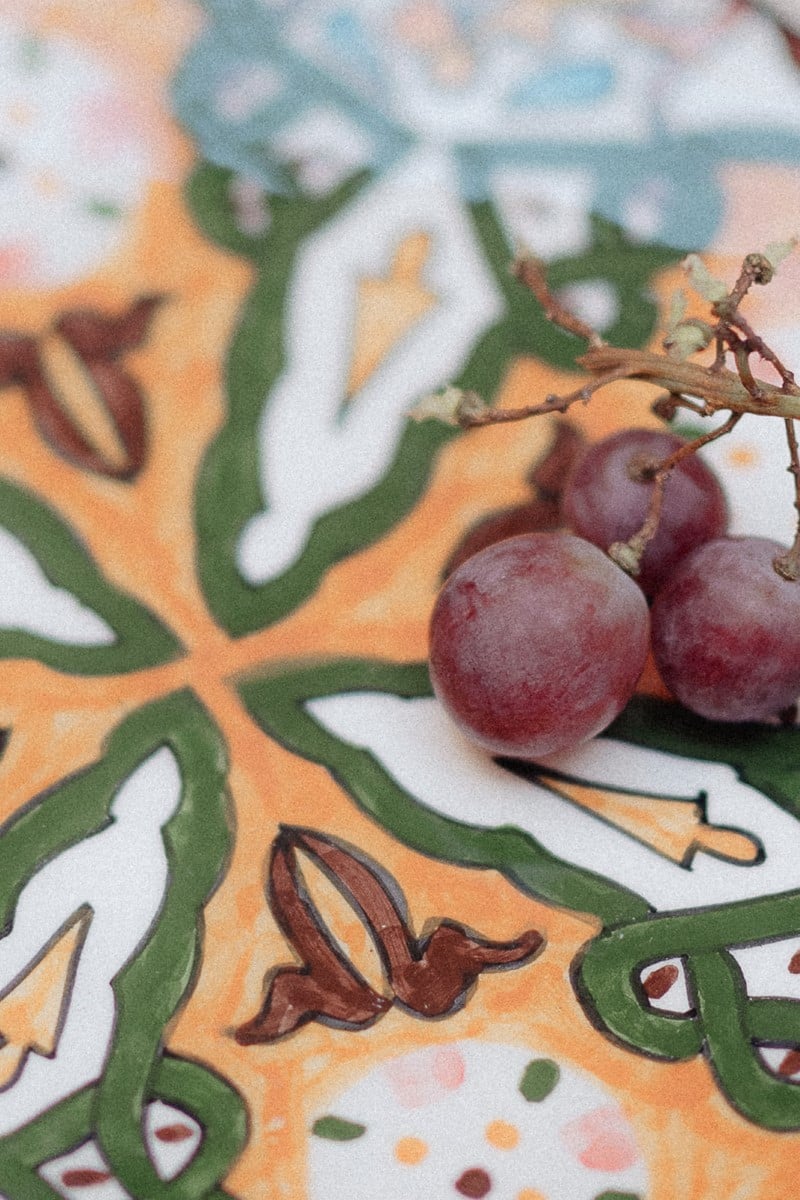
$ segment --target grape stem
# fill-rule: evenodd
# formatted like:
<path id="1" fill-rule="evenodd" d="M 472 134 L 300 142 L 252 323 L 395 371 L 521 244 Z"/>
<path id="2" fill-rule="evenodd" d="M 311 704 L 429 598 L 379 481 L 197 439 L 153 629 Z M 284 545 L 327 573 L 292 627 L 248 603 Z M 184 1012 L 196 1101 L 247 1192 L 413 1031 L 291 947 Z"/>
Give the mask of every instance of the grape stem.
<path id="1" fill-rule="evenodd" d="M 795 490 L 795 508 L 798 514 L 798 526 L 792 546 L 786 554 L 776 557 L 773 561 L 773 565 L 778 574 L 790 581 L 797 581 L 800 577 L 800 458 L 798 454 L 798 444 L 796 431 L 793 420 L 786 420 L 785 425 L 790 457 L 789 472 L 794 476 Z"/>
<path id="2" fill-rule="evenodd" d="M 732 413 L 728 420 L 715 429 L 683 445 L 659 463 L 640 471 L 641 477 L 654 484 L 644 523 L 626 542 L 616 542 L 607 548 L 609 556 L 633 576 L 638 573 L 643 554 L 658 529 L 665 485 L 672 471 L 678 464 L 704 446 L 730 432 L 742 417 L 742 413 Z"/>
<path id="3" fill-rule="evenodd" d="M 550 291 L 541 261 L 532 256 L 523 254 L 512 264 L 512 273 L 534 296 L 541 306 L 547 319 L 565 330 L 585 340 L 592 346 L 605 344 L 601 335 L 579 317 L 563 305 Z"/>
<path id="4" fill-rule="evenodd" d="M 800 387 L 795 383 L 779 386 L 760 380 L 755 393 L 746 386 L 740 375 L 725 368 L 717 370 L 700 364 L 675 362 L 666 356 L 648 351 L 616 347 L 605 344 L 593 346 L 575 361 L 595 377 L 577 390 L 564 396 L 549 395 L 543 403 L 508 409 L 486 409 L 478 413 L 466 415 L 459 422 L 466 428 L 523 419 L 544 413 L 565 412 L 574 402 L 587 402 L 595 392 L 613 382 L 624 379 L 641 381 L 653 385 L 666 392 L 681 408 L 684 393 L 702 400 L 700 408 L 695 404 L 688 405 L 706 417 L 720 411 L 779 416 L 784 419 L 800 419 Z"/>
<path id="5" fill-rule="evenodd" d="M 666 353 L 612 346 L 550 292 L 543 262 L 528 254 L 517 259 L 511 272 L 534 295 L 550 322 L 585 341 L 588 349 L 575 360 L 591 377 L 580 387 L 564 395 L 549 394 L 542 402 L 515 408 L 472 407 L 459 414 L 459 424 L 468 428 L 521 420 L 534 416 L 565 412 L 575 403 L 586 403 L 603 387 L 622 380 L 639 381 L 659 388 L 662 394 L 654 403 L 653 412 L 668 420 L 682 407 L 706 418 L 725 411 L 730 417 L 715 429 L 687 443 L 663 461 L 648 465 L 646 475 L 655 484 L 644 524 L 626 543 L 615 543 L 608 551 L 623 568 L 636 575 L 643 552 L 657 530 L 665 485 L 672 470 L 689 455 L 731 431 L 743 415 L 776 416 L 784 421 L 789 451 L 789 470 L 794 478 L 798 529 L 791 549 L 774 560 L 775 570 L 787 580 L 800 580 L 800 454 L 794 421 L 800 419 L 800 389 L 794 375 L 741 315 L 739 306 L 753 285 L 770 283 L 775 267 L 764 254 L 748 254 L 732 289 L 720 296 L 725 287 L 705 274 L 699 290 L 709 298 L 713 323 L 690 318 L 679 321 L 665 342 Z M 716 355 L 710 365 L 684 360 L 676 331 L 684 333 L 690 353 L 714 343 Z M 749 361 L 753 354 L 770 363 L 779 375 L 780 384 L 755 379 Z M 730 355 L 735 371 L 724 365 Z"/>

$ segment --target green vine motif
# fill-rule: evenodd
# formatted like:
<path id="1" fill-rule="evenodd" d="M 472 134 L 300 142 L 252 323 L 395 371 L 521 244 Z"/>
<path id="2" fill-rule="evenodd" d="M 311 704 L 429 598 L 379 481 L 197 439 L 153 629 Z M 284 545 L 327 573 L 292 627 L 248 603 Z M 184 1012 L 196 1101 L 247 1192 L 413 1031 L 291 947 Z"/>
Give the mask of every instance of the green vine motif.
<path id="1" fill-rule="evenodd" d="M 94 1140 L 115 1178 L 130 1194 L 158 1200 L 222 1200 L 222 1181 L 245 1144 L 246 1110 L 232 1086 L 201 1065 L 172 1057 L 163 1050 L 164 1030 L 189 995 L 199 963 L 202 911 L 224 870 L 232 839 L 225 796 L 226 753 L 213 723 L 190 692 L 181 692 L 129 716 L 110 737 L 102 760 L 28 805 L 4 826 L 0 840 L 0 927 L 8 928 L 25 885 L 53 858 L 109 826 L 114 795 L 127 776 L 158 746 L 168 745 L 179 763 L 183 786 L 180 806 L 161 831 L 170 871 L 163 904 L 143 943 L 113 980 L 116 1020 L 101 1078 L 0 1141 L 0 1190 L 11 1200 L 31 1200 L 56 1194 L 38 1172 L 40 1165 L 85 1141 Z M 367 186 L 367 176 L 353 178 L 330 197 L 271 201 L 272 224 L 263 236 L 250 237 L 236 228 L 228 196 L 230 173 L 206 166 L 198 169 L 188 191 L 200 224 L 215 243 L 253 263 L 257 277 L 230 350 L 227 373 L 230 408 L 225 427 L 209 451 L 197 489 L 200 577 L 217 619 L 236 636 L 282 618 L 314 591 L 331 563 L 377 540 L 419 501 L 436 455 L 453 431 L 409 422 L 388 473 L 373 490 L 321 518 L 300 558 L 284 576 L 258 588 L 247 585 L 235 569 L 235 545 L 243 523 L 260 507 L 256 431 L 266 397 L 284 365 L 282 322 L 298 252 L 304 241 Z M 0 480 L 3 524 L 33 556 L 46 581 L 95 613 L 115 635 L 107 644 L 72 645 L 14 628 L 0 629 L 0 657 L 35 659 L 65 674 L 121 674 L 171 661 L 183 651 L 173 635 L 137 601 L 106 580 L 68 524 L 32 493 Z M 605 912 L 610 921 L 635 917 L 643 909 L 638 899 L 594 876 L 558 863 L 513 830 L 495 839 L 435 816 L 412 837 L 415 813 L 399 804 L 375 809 L 377 818 L 421 848 L 444 854 L 450 842 L 467 865 L 502 868 L 531 887 L 534 867 L 550 880 L 544 891 L 555 900 Z M 479 204 L 472 209 L 473 226 L 505 300 L 506 312 L 470 352 L 459 383 L 494 395 L 511 358 L 528 351 L 535 308 L 527 294 L 506 277 L 509 247 L 492 206 Z M 186 1168 L 171 1181 L 159 1178 L 143 1139 L 142 1113 L 157 1098 L 190 1113 L 204 1130 L 200 1148 Z M 565 279 L 600 270 L 596 246 L 584 260 L 564 260 Z M 264 729 L 273 728 L 267 710 L 286 711 L 283 695 L 266 697 Z M 330 738 L 330 761 L 348 750 Z M 427 686 L 425 672 L 410 668 L 418 686 Z M 636 272 L 636 288 L 645 287 L 647 270 Z M 637 263 L 661 264 L 636 250 Z M 549 343 L 543 333 L 540 351 L 547 357 Z"/>
<path id="2" fill-rule="evenodd" d="M 232 1200 L 231 1195 L 219 1183 L 243 1148 L 246 1126 L 244 1109 L 240 1098 L 228 1083 L 207 1068 L 194 1062 L 165 1054 L 157 1063 L 152 1076 L 150 1098 L 175 1105 L 195 1118 L 204 1130 L 204 1142 L 200 1153 L 176 1179 L 169 1181 L 158 1180 L 158 1190 L 141 1194 L 193 1200 Z M 92 1086 L 83 1089 L 50 1110 L 41 1118 L 1 1143 L 0 1182 L 4 1194 L 17 1200 L 52 1200 L 61 1196 L 38 1174 L 41 1163 L 58 1157 L 91 1138 L 96 1127 L 95 1113 L 98 1105 L 98 1087 Z"/>
<path id="3" fill-rule="evenodd" d="M 387 771 L 369 750 L 347 743 L 324 728 L 308 711 L 306 702 L 326 696 L 359 691 L 387 693 L 411 699 L 432 695 L 426 663 L 402 664 L 364 660 L 337 660 L 308 666 L 278 665 L 261 675 L 240 682 L 239 691 L 248 710 L 265 732 L 289 749 L 325 766 L 365 812 L 404 844 L 426 855 L 473 869 L 495 869 L 527 893 L 556 904 L 600 916 L 606 926 L 637 919 L 649 912 L 648 902 L 617 883 L 556 857 L 526 832 L 510 826 L 493 829 L 482 828 L 441 815 L 410 794 Z"/>
<path id="4" fill-rule="evenodd" d="M 367 748 L 341 741 L 310 714 L 311 700 L 351 692 L 381 692 L 411 699 L 431 695 L 426 664 L 398 664 L 361 660 L 342 660 L 308 666 L 288 665 L 239 683 L 244 704 L 265 731 L 287 747 L 325 766 L 365 811 L 403 843 L 427 855 L 473 869 L 495 869 L 529 895 L 600 917 L 605 927 L 574 965 L 572 981 L 591 1018 L 613 1037 L 637 1052 L 677 1062 L 706 1053 L 730 1102 L 753 1121 L 773 1130 L 800 1129 L 800 1087 L 769 1072 L 759 1055 L 758 1045 L 800 1045 L 800 1003 L 792 1000 L 751 998 L 731 949 L 796 934 L 800 926 L 800 892 L 772 895 L 679 914 L 653 914 L 647 901 L 617 883 L 553 855 L 527 833 L 513 827 L 481 828 L 441 815 L 402 787 Z M 756 726 L 738 729 L 735 741 L 728 730 L 696 718 L 668 702 L 635 699 L 608 734 L 629 743 L 733 765 L 739 777 L 797 816 L 797 732 Z M 682 1018 L 650 1008 L 639 981 L 641 970 L 652 962 L 677 957 L 684 959 L 697 1010 Z"/>
<path id="5" fill-rule="evenodd" d="M 112 982 L 117 1018 L 101 1079 L 0 1140 L 0 1187 L 10 1200 L 31 1200 L 56 1195 L 35 1171 L 43 1163 L 93 1136 L 117 1179 L 130 1194 L 159 1200 L 222 1200 L 220 1185 L 244 1145 L 246 1130 L 245 1109 L 234 1089 L 206 1067 L 163 1053 L 163 1031 L 191 991 L 199 962 L 202 909 L 220 880 L 232 844 L 225 785 L 226 757 L 221 739 L 199 702 L 188 692 L 179 692 L 134 713 L 111 735 L 104 758 L 11 818 L 0 839 L 0 913 L 7 928 L 22 889 L 44 860 L 109 826 L 114 795 L 134 769 L 161 746 L 169 746 L 179 765 L 183 788 L 178 808 L 161 830 L 169 869 L 164 899 L 149 934 Z M 200 1148 L 183 1172 L 170 1181 L 159 1178 L 143 1141 L 143 1109 L 158 1098 L 193 1115 L 204 1131 Z"/>
<path id="6" fill-rule="evenodd" d="M 617 310 L 612 322 L 602 333 L 609 342 L 631 348 L 644 346 L 653 335 L 659 316 L 658 309 L 648 289 L 653 275 L 681 260 L 682 253 L 665 245 L 632 241 L 618 225 L 596 214 L 590 214 L 590 242 L 582 252 L 553 259 L 547 266 L 548 285 L 556 295 L 561 289 L 581 284 L 602 282 L 611 290 Z M 575 337 L 552 323 L 545 315 L 540 302 L 509 273 L 512 252 L 492 204 L 482 203 L 472 207 L 473 221 L 484 253 L 506 305 L 505 319 L 486 336 L 499 338 L 511 357 L 533 354 L 539 359 L 556 368 L 574 370 L 579 344 Z M 473 390 L 485 398 L 491 397 L 496 386 L 483 389 L 473 372 L 479 363 L 473 362 L 470 377 L 456 381 L 464 390 Z M 481 351 L 481 359 L 486 353 L 486 345 Z"/>
<path id="7" fill-rule="evenodd" d="M 743 977 L 730 948 L 796 934 L 800 924 L 800 891 L 688 914 L 657 916 L 604 932 L 589 946 L 575 973 L 579 993 L 610 1034 L 637 1051 L 678 1062 L 706 1052 L 721 1086 L 734 1106 L 756 1123 L 774 1130 L 800 1129 L 800 1087 L 769 1072 L 758 1055 L 758 1044 L 800 1045 L 800 1002 L 788 999 L 749 998 Z M 648 962 L 678 956 L 684 960 L 696 1010 L 684 1017 L 658 1013 L 645 1007 L 636 980 Z"/>
<path id="8" fill-rule="evenodd" d="M 800 1046 L 800 1002 L 786 998 L 755 998 L 748 996 L 744 978 L 731 949 L 796 935 L 800 927 L 800 891 L 795 890 L 690 913 L 651 915 L 607 929 L 589 946 L 574 970 L 576 988 L 588 1010 L 604 1029 L 624 1044 L 640 1052 L 673 1061 L 685 1060 L 705 1052 L 722 1088 L 734 1106 L 755 1122 L 773 1130 L 800 1129 L 800 1087 L 769 1072 L 759 1053 L 759 1045 Z M 641 698 L 630 705 L 609 732 L 631 743 L 732 765 L 743 782 L 757 788 L 796 818 L 800 815 L 796 730 L 755 725 L 737 727 L 735 739 L 724 726 L 699 719 L 676 705 Z M 648 1007 L 638 982 L 642 968 L 657 960 L 682 957 L 695 1010 L 687 1016 L 664 1015 Z"/>
<path id="9" fill-rule="evenodd" d="M 415 506 L 426 486 L 436 455 L 457 432 L 436 422 L 406 423 L 388 471 L 373 488 L 319 518 L 300 557 L 280 575 L 256 586 L 245 580 L 236 566 L 236 542 L 247 521 L 263 508 L 259 468 L 258 431 L 269 397 L 287 362 L 283 324 L 297 258 L 307 239 L 367 189 L 372 177 L 362 172 L 325 197 L 269 197 L 270 224 L 262 235 L 249 235 L 238 229 L 230 193 L 235 173 L 206 163 L 199 166 L 188 184 L 187 198 L 198 226 L 211 241 L 253 263 L 257 279 L 245 303 L 225 368 L 228 411 L 225 425 L 206 456 L 197 490 L 198 568 L 204 592 L 215 617 L 228 632 L 238 637 L 280 620 L 314 592 L 329 566 L 375 542 Z M 575 341 L 544 319 L 533 297 L 507 272 L 513 251 L 493 204 L 477 203 L 468 208 L 474 233 L 503 301 L 504 313 L 474 344 L 454 384 L 489 399 L 495 396 L 512 361 L 530 353 L 558 367 L 574 364 Z M 641 346 L 652 334 L 658 313 L 646 293 L 652 274 L 680 258 L 680 253 L 661 246 L 630 242 L 612 223 L 594 217 L 590 245 L 580 253 L 551 263 L 553 287 L 600 279 L 611 283 L 620 309 L 611 333 L 625 346 Z"/>
<path id="10" fill-rule="evenodd" d="M 180 646 L 172 634 L 150 613 L 135 600 L 116 589 L 102 576 L 84 547 L 60 517 L 30 493 L 5 480 L 0 480 L 0 510 L 3 527 L 7 528 L 28 548 L 51 585 L 65 590 L 104 620 L 114 632 L 116 640 L 106 645 L 68 645 L 40 635 L 13 628 L 0 628 L 0 658 L 34 658 L 58 670 L 82 675 L 93 674 L 103 675 L 137 670 L 170 661 L 180 654 Z"/>

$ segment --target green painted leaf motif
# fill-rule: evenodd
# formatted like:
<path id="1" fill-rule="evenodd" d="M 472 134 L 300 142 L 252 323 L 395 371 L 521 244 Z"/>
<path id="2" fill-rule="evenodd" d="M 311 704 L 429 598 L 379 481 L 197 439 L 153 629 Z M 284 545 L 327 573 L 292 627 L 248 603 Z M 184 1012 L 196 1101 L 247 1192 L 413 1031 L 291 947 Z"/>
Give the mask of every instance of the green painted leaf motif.
<path id="1" fill-rule="evenodd" d="M 424 800 L 407 792 L 368 750 L 340 739 L 312 716 L 307 707 L 310 701 L 349 692 L 375 692 L 410 698 L 431 696 L 426 664 L 396 664 L 364 660 L 339 660 L 250 679 L 240 684 L 240 694 L 254 718 L 268 734 L 297 753 L 324 765 L 351 795 L 357 804 L 406 845 L 436 858 L 479 869 L 496 869 L 529 894 L 579 911 L 596 913 L 608 924 L 643 916 L 650 908 L 645 901 L 620 885 L 554 856 L 529 834 L 513 827 L 482 828 L 444 816 L 425 805 Z"/>
<path id="2" fill-rule="evenodd" d="M 360 495 L 331 508 L 315 522 L 301 555 L 286 570 L 263 583 L 247 582 L 236 563 L 237 548 L 243 528 L 263 508 L 257 436 L 266 404 L 287 363 L 283 322 L 298 256 L 307 240 L 365 189 L 371 178 L 359 174 L 326 198 L 269 198 L 269 226 L 261 236 L 250 235 L 237 227 L 231 194 L 234 173 L 206 164 L 197 169 L 188 187 L 188 199 L 197 222 L 208 238 L 252 262 L 258 274 L 230 348 L 226 372 L 228 411 L 227 423 L 206 456 L 196 497 L 200 579 L 211 610 L 226 630 L 237 637 L 279 620 L 313 593 L 328 567 L 378 540 L 416 504 L 425 488 L 437 453 L 458 432 L 435 422 L 406 422 L 390 465 L 380 481 Z M 554 328 L 539 313 L 531 296 L 507 274 L 512 250 L 492 205 L 476 204 L 469 209 L 472 232 L 498 288 L 505 310 L 474 343 L 454 383 L 493 399 L 514 357 L 535 354 L 556 365 L 572 365 L 581 344 Z M 551 264 L 555 287 L 601 277 L 612 282 L 619 301 L 620 317 L 610 332 L 623 344 L 642 344 L 652 333 L 656 313 L 645 292 L 651 273 L 679 257 L 674 251 L 627 242 L 613 225 L 598 219 L 593 224 L 593 241 L 586 251 Z M 229 488 L 230 478 L 237 478 L 237 489 Z"/>
<path id="3" fill-rule="evenodd" d="M 413 794 L 400 783 L 396 760 L 392 773 L 355 733 L 349 741 L 336 733 L 337 719 L 323 725 L 321 700 L 374 693 L 411 701 L 431 695 L 425 665 L 340 660 L 244 680 L 239 689 L 246 706 L 265 731 L 296 752 L 324 765 L 367 813 L 407 845 L 426 854 L 476 869 L 495 868 L 528 894 L 600 917 L 607 929 L 588 945 L 576 967 L 575 988 L 594 1021 L 633 1050 L 673 1061 L 684 1060 L 705 1051 L 713 1061 L 721 1087 L 733 1104 L 753 1121 L 772 1129 L 800 1129 L 800 1092 L 793 1083 L 772 1073 L 758 1050 L 763 1045 L 800 1046 L 800 1004 L 792 1000 L 751 998 L 730 948 L 790 937 L 800 928 L 800 891 L 654 914 L 646 902 L 617 883 L 571 864 L 545 849 L 532 835 L 512 826 L 479 827 L 427 807 L 423 793 Z M 616 739 L 707 761 L 732 764 L 741 778 L 794 815 L 798 812 L 796 730 L 739 727 L 734 745 L 729 732 L 681 712 L 675 705 L 637 698 L 609 732 Z M 674 958 L 686 962 L 689 992 L 697 1007 L 684 1015 L 662 1012 L 649 1004 L 638 982 L 647 963 Z M 340 730 L 351 728 L 343 717 Z"/>
<path id="4" fill-rule="evenodd" d="M 551 1059 L 537 1059 L 531 1061 L 526 1068 L 519 1085 L 519 1089 L 524 1098 L 530 1102 L 541 1102 L 549 1096 L 557 1085 L 560 1075 L 559 1066 Z"/>
<path id="5" fill-rule="evenodd" d="M 729 949 L 796 935 L 800 925 L 800 891 L 790 891 L 686 913 L 654 915 L 606 930 L 587 948 L 576 977 L 580 996 L 595 1019 L 619 1040 L 640 1052 L 678 1062 L 705 1052 L 713 1064 L 719 1083 L 733 1105 L 754 1122 L 774 1130 L 800 1129 L 800 1093 L 794 1084 L 771 1073 L 762 1061 L 758 1047 L 769 1044 L 800 1046 L 800 1003 L 791 999 L 750 997 L 741 970 Z M 796 729 L 755 725 L 737 726 L 735 739 L 728 728 L 699 718 L 671 703 L 637 697 L 608 732 L 631 743 L 733 766 L 740 779 L 761 791 L 793 816 L 800 815 L 798 753 L 800 734 Z M 660 1013 L 644 1005 L 636 981 L 643 964 L 674 956 L 683 956 L 695 1009 L 684 1017 Z"/>
<path id="6" fill-rule="evenodd" d="M 547 265 L 548 284 L 554 293 L 580 285 L 600 283 L 609 288 L 616 302 L 617 314 L 602 335 L 612 344 L 627 347 L 640 347 L 649 341 L 655 330 L 659 312 L 648 290 L 653 275 L 683 258 L 683 252 L 657 243 L 633 242 L 617 225 L 593 213 L 589 245 L 579 253 L 555 259 Z M 532 354 L 558 368 L 571 369 L 583 347 L 580 341 L 548 321 L 540 306 L 525 288 L 509 274 L 508 267 L 511 252 L 495 211 L 488 203 L 474 206 L 473 215 L 476 229 L 506 305 L 506 316 L 495 332 L 505 339 L 508 357 Z M 485 396 L 492 394 L 496 385 L 485 390 L 472 377 L 472 371 L 481 364 L 477 352 L 486 355 L 486 347 L 477 347 L 465 380 L 459 380 L 459 385 L 467 389 L 472 388 Z"/>
<path id="7" fill-rule="evenodd" d="M 53 1194 L 36 1173 L 40 1165 L 93 1136 L 113 1174 L 131 1195 L 147 1195 L 155 1200 L 192 1200 L 225 1194 L 217 1189 L 244 1145 L 246 1130 L 244 1105 L 229 1083 L 201 1065 L 163 1053 L 163 1030 L 191 989 L 200 956 L 199 931 L 203 908 L 220 879 L 232 843 L 226 792 L 226 757 L 220 737 L 201 705 L 190 692 L 180 692 L 134 713 L 111 735 L 103 759 L 30 805 L 6 823 L 0 843 L 0 911 L 5 929 L 28 882 L 59 855 L 109 831 L 124 818 L 116 807 L 127 779 L 165 748 L 177 764 L 180 777 L 180 798 L 160 830 L 166 858 L 166 886 L 155 919 L 112 983 L 116 1013 L 102 1076 L 0 1141 L 0 1190 L 11 1200 L 26 1200 Z M 199 1149 L 183 1172 L 169 1181 L 158 1177 L 143 1140 L 143 1107 L 157 1098 L 194 1116 L 204 1131 Z"/>
<path id="8" fill-rule="evenodd" d="M 333 1115 L 327 1115 L 315 1121 L 312 1127 L 312 1133 L 321 1138 L 337 1141 L 350 1141 L 361 1137 L 366 1131 L 365 1125 L 340 1118 Z"/>
<path id="9" fill-rule="evenodd" d="M 226 374 L 229 405 L 227 424 L 207 455 L 197 493 L 200 579 L 210 606 L 221 625 L 236 636 L 277 621 L 313 592 L 329 565 L 376 540 L 415 504 L 425 485 L 435 454 L 454 432 L 432 424 L 407 423 L 394 464 L 379 486 L 319 518 L 299 559 L 281 574 L 258 586 L 246 582 L 236 563 L 237 542 L 246 523 L 263 508 L 256 436 L 266 401 L 286 364 L 283 328 L 286 301 L 299 252 L 307 238 L 357 196 L 370 180 L 362 174 L 323 199 L 270 199 L 270 227 L 261 239 L 247 236 L 237 229 L 229 196 L 233 174 L 207 165 L 198 170 L 190 183 L 189 199 L 199 225 L 210 238 L 253 261 L 259 273 L 230 349 Z M 237 478 L 238 488 L 230 490 L 229 479 Z"/>
<path id="10" fill-rule="evenodd" d="M 790 727 L 775 727 L 756 724 L 736 725 L 734 735 L 731 726 L 704 720 L 678 705 L 652 698 L 635 697 L 606 734 L 634 745 L 665 751 L 708 762 L 721 762 L 732 766 L 743 782 L 759 790 L 795 817 L 800 817 L 800 731 Z"/>
<path id="11" fill-rule="evenodd" d="M 729 949 L 796 935 L 800 922 L 800 892 L 794 891 L 682 914 L 653 916 L 604 931 L 586 950 L 575 976 L 580 997 L 597 1022 L 618 1040 L 641 1053 L 674 1061 L 688 1060 L 704 1050 L 714 1065 L 717 1078 L 732 1104 L 753 1121 L 773 1130 L 800 1129 L 800 1093 L 794 1084 L 771 1073 L 760 1058 L 759 1045 L 769 1044 L 800 1045 L 800 1002 L 779 998 L 750 998 L 742 972 Z M 636 982 L 640 969 L 646 962 L 681 955 L 685 961 L 695 1010 L 684 1016 L 662 1014 L 644 1005 Z"/>
<path id="12" fill-rule="evenodd" d="M 88 553 L 58 516 L 30 493 L 0 479 L 0 535 L 6 543 L 5 590 L 0 597 L 0 658 L 34 658 L 56 669 L 75 674 L 106 674 L 133 671 L 175 659 L 181 648 L 171 633 L 137 602 L 104 580 Z"/>

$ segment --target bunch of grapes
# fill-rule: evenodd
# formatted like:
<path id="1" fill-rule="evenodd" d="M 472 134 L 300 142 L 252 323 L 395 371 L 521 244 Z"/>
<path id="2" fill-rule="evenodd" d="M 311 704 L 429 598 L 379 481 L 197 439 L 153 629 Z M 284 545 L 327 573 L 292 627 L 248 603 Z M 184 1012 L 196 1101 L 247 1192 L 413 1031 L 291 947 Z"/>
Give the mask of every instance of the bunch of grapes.
<path id="1" fill-rule="evenodd" d="M 452 389 L 422 402 L 417 419 L 437 418 L 470 427 L 564 411 L 623 377 L 660 388 L 654 411 L 668 420 L 681 407 L 703 417 L 726 411 L 728 418 L 690 443 L 665 432 L 629 428 L 577 455 L 576 442 L 560 439 L 548 467 L 533 474 L 536 501 L 484 524 L 461 550 L 436 603 L 430 625 L 430 671 L 435 692 L 460 727 L 492 753 L 531 760 L 572 747 L 604 730 L 622 710 L 638 685 L 650 649 L 665 685 L 680 702 L 707 719 L 737 722 L 795 718 L 800 690 L 800 526 L 789 549 L 763 538 L 730 537 L 722 485 L 695 452 L 730 431 L 745 413 L 783 421 L 800 515 L 800 445 L 794 423 L 800 419 L 800 384 L 743 316 L 739 307 L 753 285 L 769 284 L 778 263 L 795 245 L 793 240 L 747 256 L 732 289 L 712 277 L 696 254 L 684 261 L 694 287 L 710 304 L 709 321 L 685 316 L 685 297 L 678 293 L 664 343 L 665 354 L 611 346 L 549 292 L 542 264 L 528 256 L 515 263 L 515 276 L 532 292 L 552 321 L 588 343 L 578 362 L 591 378 L 574 392 L 515 409 L 490 409 L 476 395 Z M 752 356 L 768 361 L 781 383 L 756 380 L 749 365 Z M 709 347 L 716 351 L 710 364 L 686 361 Z M 564 473 L 564 453 L 575 455 L 576 462 Z"/>
<path id="2" fill-rule="evenodd" d="M 465 559 L 449 576 L 436 602 L 430 625 L 430 671 L 435 692 L 461 729 L 492 753 L 532 760 L 573 746 L 601 732 L 620 713 L 635 690 L 651 648 L 662 678 L 677 699 L 703 717 L 725 721 L 770 720 L 790 708 L 800 694 L 800 584 L 779 576 L 772 563 L 784 550 L 768 539 L 727 537 L 727 510 L 722 486 L 710 468 L 695 455 L 679 460 L 683 441 L 670 433 L 630 428 L 585 450 L 568 479 L 561 498 L 562 529 L 505 535 L 501 524 L 494 530 L 499 539 Z M 652 477 L 659 464 L 677 455 L 679 459 L 665 482 L 657 528 L 639 556 L 638 573 L 633 579 L 607 553 L 610 546 L 629 545 L 646 520 L 655 486 Z"/>

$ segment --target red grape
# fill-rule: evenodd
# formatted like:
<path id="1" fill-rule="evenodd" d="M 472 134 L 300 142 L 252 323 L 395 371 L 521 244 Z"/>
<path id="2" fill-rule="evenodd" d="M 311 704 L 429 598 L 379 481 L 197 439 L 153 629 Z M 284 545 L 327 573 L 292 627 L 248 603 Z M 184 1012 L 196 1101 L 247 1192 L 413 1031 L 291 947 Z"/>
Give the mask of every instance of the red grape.
<path id="1" fill-rule="evenodd" d="M 468 531 L 445 566 L 444 574 L 448 575 L 474 554 L 497 542 L 519 535 L 563 528 L 563 519 L 559 502 L 555 500 L 544 500 L 537 498 L 525 504 L 507 508 L 493 513 L 481 521 Z"/>
<path id="2" fill-rule="evenodd" d="M 564 525 L 561 502 L 565 479 L 585 449 L 586 443 L 582 433 L 568 421 L 560 420 L 555 424 L 555 435 L 543 456 L 534 464 L 526 478 L 534 494 L 528 502 L 493 512 L 473 526 L 464 536 L 446 565 L 444 572 L 446 576 L 475 553 L 494 543 L 516 535 L 560 528 Z"/>
<path id="3" fill-rule="evenodd" d="M 563 499 L 563 508 L 567 524 L 579 535 L 605 550 L 614 542 L 627 540 L 643 525 L 654 484 L 635 479 L 636 466 L 644 462 L 657 464 L 686 443 L 671 433 L 642 429 L 628 429 L 593 445 L 580 460 L 567 484 Z M 648 596 L 652 596 L 682 557 L 703 542 L 723 535 L 727 527 L 727 507 L 722 489 L 713 472 L 693 453 L 675 467 L 666 482 L 657 533 L 644 551 L 637 581 Z"/>
<path id="4" fill-rule="evenodd" d="M 777 716 L 800 697 L 800 583 L 785 580 L 774 571 L 772 560 L 786 550 L 773 541 L 754 537 L 718 539 L 707 543 L 685 558 L 656 597 L 652 611 L 652 637 L 654 657 L 665 684 L 679 701 L 702 716 L 723 721 L 762 720 Z"/>
<path id="5" fill-rule="evenodd" d="M 648 648 L 649 615 L 646 600 L 637 585 L 599 549 L 582 539 L 564 532 L 522 534 L 487 547 L 460 565 L 447 580 L 434 606 L 430 629 L 430 671 L 434 690 L 447 711 L 465 733 L 494 754 L 531 759 L 574 746 L 602 731 L 626 706 L 643 668 Z"/>

